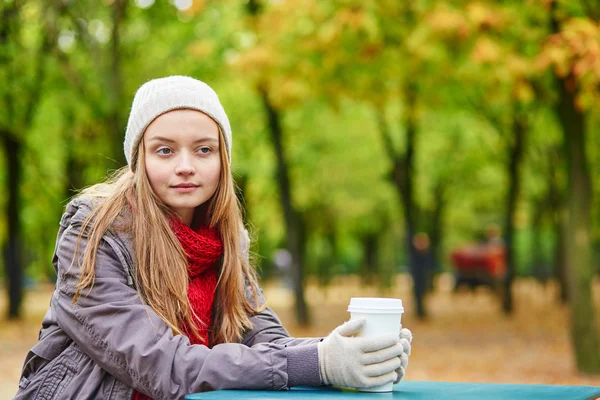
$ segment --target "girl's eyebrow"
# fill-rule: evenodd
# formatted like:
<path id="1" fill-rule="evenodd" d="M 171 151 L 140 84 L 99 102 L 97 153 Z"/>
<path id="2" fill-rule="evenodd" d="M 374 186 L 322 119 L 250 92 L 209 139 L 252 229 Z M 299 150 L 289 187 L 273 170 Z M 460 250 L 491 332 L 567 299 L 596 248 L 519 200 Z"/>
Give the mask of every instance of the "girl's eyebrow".
<path id="1" fill-rule="evenodd" d="M 172 139 L 166 137 L 160 136 L 154 136 L 149 139 L 149 141 L 158 141 L 171 143 L 175 143 L 176 141 Z M 198 139 L 193 142 L 194 144 L 207 142 L 218 143 L 218 139 L 217 139 L 210 137 L 204 137 L 199 139 Z"/>
<path id="2" fill-rule="evenodd" d="M 195 144 L 200 143 L 204 143 L 208 142 L 213 143 L 219 143 L 219 140 L 215 138 L 209 137 L 203 137 L 205 138 L 201 138 L 193 142 Z"/>

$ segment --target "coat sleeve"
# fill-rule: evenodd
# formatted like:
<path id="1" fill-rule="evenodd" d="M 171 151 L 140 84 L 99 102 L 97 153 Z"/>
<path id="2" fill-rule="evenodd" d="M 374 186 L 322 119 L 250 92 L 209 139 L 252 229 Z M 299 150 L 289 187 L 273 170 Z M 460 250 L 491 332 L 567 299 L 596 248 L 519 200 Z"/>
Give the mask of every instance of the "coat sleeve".
<path id="1" fill-rule="evenodd" d="M 136 290 L 127 284 L 128 279 L 123 266 L 123 254 L 104 239 L 98 249 L 96 264 L 96 275 L 93 287 L 84 289 L 75 304 L 72 300 L 80 275 L 79 262 L 88 241 L 83 237 L 79 246 L 78 259 L 71 267 L 78 234 L 78 228 L 69 226 L 63 233 L 56 250 L 58 278 L 57 287 L 51 302 L 52 311 L 55 315 L 59 326 L 70 336 L 80 349 L 102 368 L 135 389 L 157 400 L 182 398 L 188 393 L 220 389 L 247 389 L 280 390 L 289 388 L 288 359 L 310 363 L 314 370 L 314 356 L 307 345 L 305 351 L 291 353 L 284 344 L 264 342 L 249 345 L 233 343 L 216 345 L 211 349 L 202 345 L 191 345 L 184 335 L 173 335 L 170 329 L 153 310 L 142 302 Z M 315 376 L 307 377 L 295 373 L 295 384 L 314 384 Z"/>
<path id="2" fill-rule="evenodd" d="M 245 334 L 242 343 L 251 346 L 261 343 L 270 343 L 288 346 L 296 346 L 314 344 L 320 342 L 323 338 L 297 338 L 291 337 L 287 330 L 283 327 L 279 318 L 273 310 L 268 307 L 257 313 L 250 318 L 253 326 L 251 330 Z M 256 284 L 259 304 L 264 305 L 265 301 L 264 297 L 260 288 Z M 247 286 L 247 296 L 250 300 L 254 305 L 253 295 L 249 286 Z"/>

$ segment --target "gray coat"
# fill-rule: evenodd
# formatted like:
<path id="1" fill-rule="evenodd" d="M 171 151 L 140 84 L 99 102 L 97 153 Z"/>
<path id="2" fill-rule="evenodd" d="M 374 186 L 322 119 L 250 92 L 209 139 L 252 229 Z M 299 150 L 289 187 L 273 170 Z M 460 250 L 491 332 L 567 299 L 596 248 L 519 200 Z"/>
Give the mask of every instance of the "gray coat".
<path id="1" fill-rule="evenodd" d="M 84 289 L 76 304 L 72 300 L 80 274 L 77 262 L 70 268 L 77 239 L 82 223 L 91 210 L 91 201 L 85 198 L 78 198 L 69 203 L 61 220 L 53 262 L 58 278 L 48 310 L 43 320 L 38 342 L 27 355 L 15 399 L 69 399 L 130 400 L 134 389 L 150 396 L 153 400 L 180 399 L 189 393 L 229 388 L 283 390 L 295 385 L 320 385 L 318 366 L 317 339 L 295 339 L 290 337 L 273 311 L 267 309 L 251 317 L 253 328 L 244 335 L 241 343 L 220 344 L 211 348 L 201 345 L 191 345 L 184 335 L 173 335 L 170 328 L 141 300 L 133 284 L 132 272 L 135 267 L 131 243 L 126 234 L 110 230 L 106 233 L 98 250 L 95 283 L 90 291 Z M 79 254 L 83 253 L 86 243 L 82 237 Z"/>

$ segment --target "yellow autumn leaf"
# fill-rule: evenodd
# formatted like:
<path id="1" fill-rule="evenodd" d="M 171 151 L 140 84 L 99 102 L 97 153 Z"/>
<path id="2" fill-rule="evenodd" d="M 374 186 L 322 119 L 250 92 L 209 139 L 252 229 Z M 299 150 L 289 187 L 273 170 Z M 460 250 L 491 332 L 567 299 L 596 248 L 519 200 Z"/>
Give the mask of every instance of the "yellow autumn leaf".
<path id="1" fill-rule="evenodd" d="M 499 61 L 502 55 L 502 51 L 500 46 L 494 41 L 487 37 L 483 36 L 478 38 L 473 48 L 471 55 L 473 61 L 480 63 L 490 63 L 494 62 Z"/>
<path id="2" fill-rule="evenodd" d="M 333 22 L 328 22 L 323 25 L 318 31 L 317 35 L 317 39 L 321 45 L 325 47 L 333 45 L 339 37 L 340 33 L 340 29 L 338 25 Z"/>
<path id="3" fill-rule="evenodd" d="M 210 56 L 213 51 L 214 51 L 215 47 L 215 43 L 211 40 L 200 40 L 193 43 L 189 46 L 189 50 L 190 54 L 199 59 Z"/>
<path id="4" fill-rule="evenodd" d="M 311 92 L 304 82 L 288 77 L 278 79 L 271 83 L 270 88 L 270 93 L 275 104 L 282 109 L 286 109 L 295 105 L 309 96 Z"/>
<path id="5" fill-rule="evenodd" d="M 206 4 L 206 0 L 193 0 L 191 6 L 182 12 L 186 15 L 193 15 L 201 13 L 205 8 Z"/>
<path id="6" fill-rule="evenodd" d="M 273 66 L 275 61 L 270 50 L 263 46 L 259 46 L 248 50 L 247 50 L 239 54 L 232 63 L 232 67 L 245 74 L 249 74 L 257 76 L 268 73 Z"/>
<path id="7" fill-rule="evenodd" d="M 370 41 L 376 41 L 380 36 L 380 29 L 377 20 L 374 15 L 370 14 L 366 14 L 363 21 L 363 29 L 367 34 Z"/>
<path id="8" fill-rule="evenodd" d="M 459 12 L 449 9 L 446 5 L 442 5 L 427 15 L 426 20 L 427 24 L 429 25 L 433 32 L 445 34 L 449 33 L 454 34 L 464 29 L 468 29 L 464 16 Z"/>
<path id="9" fill-rule="evenodd" d="M 522 80 L 518 80 L 515 84 L 513 93 L 515 98 L 521 102 L 526 104 L 531 102 L 534 100 L 535 94 L 533 89 L 530 83 L 526 81 Z"/>
<path id="10" fill-rule="evenodd" d="M 530 76 L 533 72 L 531 66 L 531 61 L 526 59 L 520 55 L 514 54 L 509 54 L 506 59 L 506 67 L 509 72 L 514 76 Z"/>
<path id="11" fill-rule="evenodd" d="M 468 5 L 466 9 L 466 13 L 472 25 L 473 25 L 479 29 L 497 29 L 502 27 L 506 21 L 501 9 L 492 7 L 491 5 L 478 2 L 475 2 Z"/>
<path id="12" fill-rule="evenodd" d="M 598 25 L 589 18 L 571 18 L 563 24 L 562 30 L 565 35 L 569 35 L 574 33 L 578 35 L 582 34 L 586 36 L 594 36 L 598 35 Z"/>
<path id="13" fill-rule="evenodd" d="M 545 53 L 554 69 L 559 76 L 566 76 L 570 69 L 570 60 L 571 58 L 566 48 L 562 47 L 551 46 L 545 49 Z"/>
<path id="14" fill-rule="evenodd" d="M 466 7 L 466 12 L 470 20 L 476 25 L 481 25 L 483 21 L 487 19 L 488 12 L 487 10 L 487 6 L 479 2 L 473 2 Z"/>

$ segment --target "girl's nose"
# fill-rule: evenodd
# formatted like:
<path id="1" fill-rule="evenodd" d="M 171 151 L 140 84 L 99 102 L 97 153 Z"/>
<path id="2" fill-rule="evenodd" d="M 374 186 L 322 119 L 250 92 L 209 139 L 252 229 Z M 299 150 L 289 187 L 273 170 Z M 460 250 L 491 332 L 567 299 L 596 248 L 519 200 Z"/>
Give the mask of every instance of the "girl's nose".
<path id="1" fill-rule="evenodd" d="M 184 153 L 179 156 L 178 164 L 175 169 L 175 173 L 179 175 L 189 175 L 195 173 L 195 167 L 191 156 Z"/>

